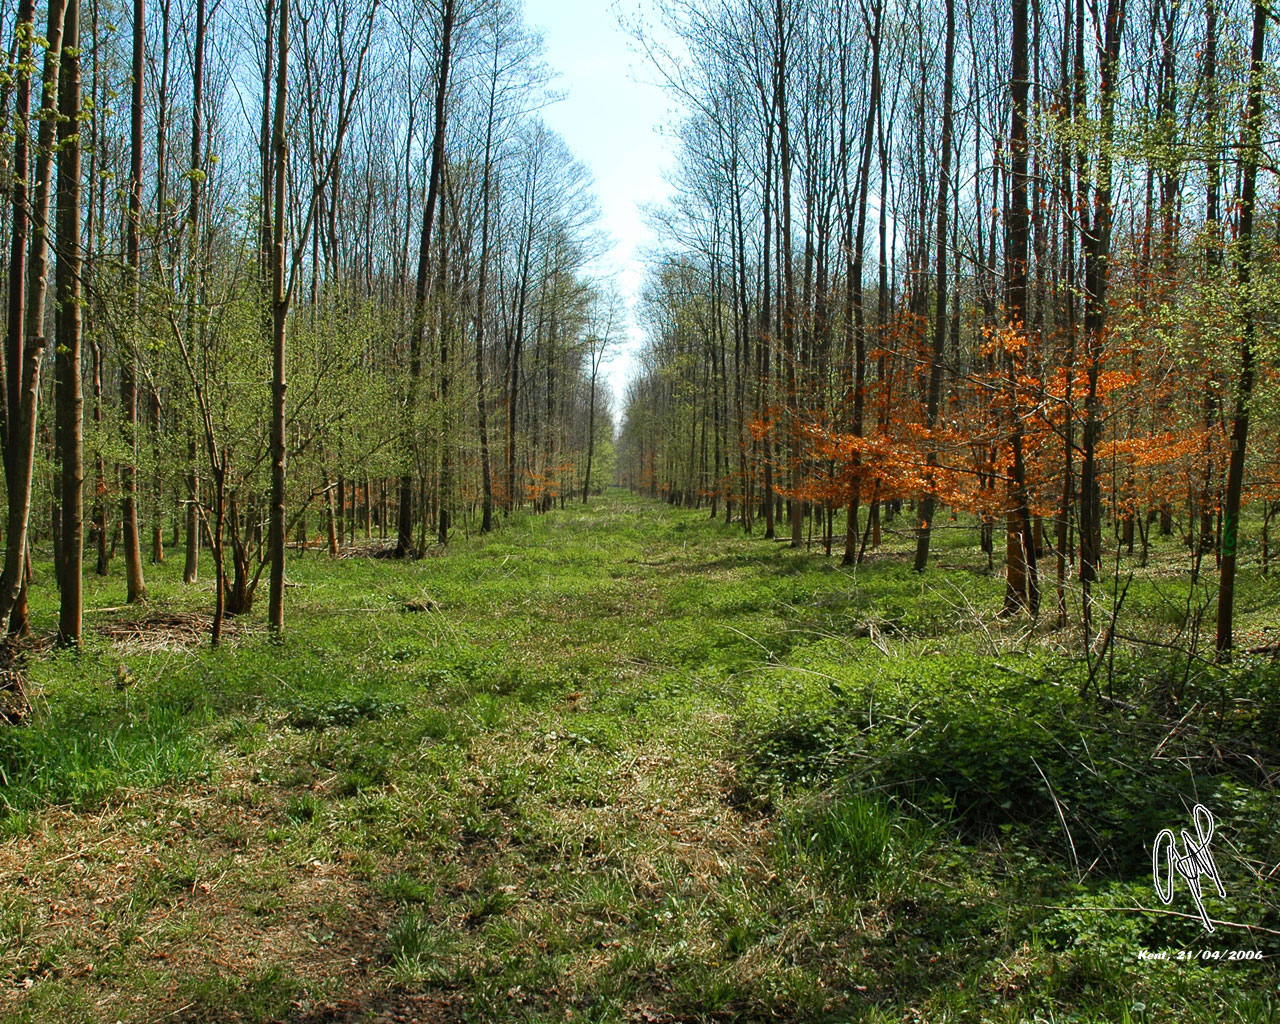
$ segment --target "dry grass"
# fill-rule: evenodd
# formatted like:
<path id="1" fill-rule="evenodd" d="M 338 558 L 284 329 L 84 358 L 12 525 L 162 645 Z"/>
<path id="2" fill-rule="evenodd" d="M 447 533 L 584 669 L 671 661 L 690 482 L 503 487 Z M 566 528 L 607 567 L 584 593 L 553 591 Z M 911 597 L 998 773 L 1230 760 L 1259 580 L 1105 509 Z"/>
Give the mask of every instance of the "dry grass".
<path id="1" fill-rule="evenodd" d="M 119 652 L 148 654 L 184 651 L 209 643 L 213 622 L 212 617 L 194 612 L 157 611 L 140 618 L 108 621 L 97 625 L 95 631 L 112 642 Z M 223 622 L 222 630 L 224 642 L 233 640 L 244 635 L 247 629 L 233 617 L 226 617 Z"/>

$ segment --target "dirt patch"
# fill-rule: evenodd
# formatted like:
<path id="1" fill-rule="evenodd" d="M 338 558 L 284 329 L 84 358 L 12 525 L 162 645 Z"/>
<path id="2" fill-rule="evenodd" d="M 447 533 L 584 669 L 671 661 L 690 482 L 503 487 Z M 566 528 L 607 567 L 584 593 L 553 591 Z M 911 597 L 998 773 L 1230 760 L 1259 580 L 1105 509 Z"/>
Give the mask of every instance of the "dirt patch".
<path id="1" fill-rule="evenodd" d="M 19 936 L 9 935 L 14 960 L 0 969 L 0 1019 L 19 1008 L 30 989 L 69 981 L 110 1020 L 242 1021 L 255 1015 L 235 997 L 252 979 L 279 974 L 297 988 L 292 1010 L 270 1018 L 310 1022 L 385 1019 L 449 1020 L 445 1015 L 376 1016 L 398 1006 L 381 971 L 383 942 L 394 908 L 371 886 L 356 859 L 342 853 L 306 857 L 276 840 L 286 806 L 286 793 L 257 791 L 251 801 L 234 800 L 234 791 L 198 786 L 167 794 L 132 793 L 94 814 L 51 808 L 28 834 L 0 843 L 0 906 L 24 918 Z M 97 981 L 103 963 L 133 976 L 149 973 L 165 978 L 152 989 L 119 996 L 109 972 Z M 238 979 L 228 988 L 218 979 Z"/>
<path id="2" fill-rule="evenodd" d="M 289 1019 L 292 1024 L 400 1024 L 447 1024 L 464 1019 L 465 1003 L 460 993 L 435 993 L 415 994 L 393 993 L 380 998 L 370 999 L 346 999 L 339 1003 L 308 1009 Z"/>

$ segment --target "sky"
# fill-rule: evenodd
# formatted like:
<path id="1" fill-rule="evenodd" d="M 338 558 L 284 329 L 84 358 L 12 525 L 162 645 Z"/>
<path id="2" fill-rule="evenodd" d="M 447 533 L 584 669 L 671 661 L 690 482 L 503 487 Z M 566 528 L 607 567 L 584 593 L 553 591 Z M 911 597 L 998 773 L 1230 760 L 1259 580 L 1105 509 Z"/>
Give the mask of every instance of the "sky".
<path id="1" fill-rule="evenodd" d="M 656 77 L 619 23 L 617 6 L 604 0 L 525 0 L 525 23 L 543 34 L 545 61 L 559 76 L 554 86 L 565 98 L 542 110 L 547 124 L 564 138 L 577 159 L 587 166 L 594 179 L 602 226 L 615 243 L 606 256 L 588 269 L 601 280 L 614 275 L 630 311 L 627 329 L 606 368 L 615 399 L 615 416 L 622 416 L 624 391 L 642 335 L 635 323 L 634 306 L 643 283 L 645 247 L 655 239 L 644 220 L 644 206 L 661 204 L 671 192 L 662 175 L 674 162 L 674 141 L 669 130 L 679 116 L 669 95 L 652 83 Z M 626 13 L 647 12 L 648 0 L 627 0 Z"/>

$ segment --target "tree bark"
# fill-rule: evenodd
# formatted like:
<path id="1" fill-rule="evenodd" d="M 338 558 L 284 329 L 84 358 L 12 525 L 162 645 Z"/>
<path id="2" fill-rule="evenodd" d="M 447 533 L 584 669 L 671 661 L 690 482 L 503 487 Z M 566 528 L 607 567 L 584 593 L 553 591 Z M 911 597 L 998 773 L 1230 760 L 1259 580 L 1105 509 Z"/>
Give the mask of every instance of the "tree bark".
<path id="1" fill-rule="evenodd" d="M 941 164 L 939 173 L 936 254 L 936 304 L 926 408 L 926 426 L 931 433 L 936 429 L 941 389 L 942 364 L 947 326 L 947 261 L 948 193 L 952 147 L 955 22 L 954 0 L 946 0 L 946 23 L 943 98 L 943 118 L 941 134 Z M 923 571 L 927 565 L 935 503 L 935 495 L 930 491 L 923 495 L 920 508 L 914 568 L 917 572 Z M 937 465 L 936 442 L 931 439 L 928 460 L 930 470 Z"/>
<path id="2" fill-rule="evenodd" d="M 484 352 L 491 221 L 491 183 L 493 166 L 492 153 L 500 46 L 495 32 L 493 62 L 490 79 L 481 188 L 481 244 L 475 312 L 475 368 L 477 392 L 477 410 L 482 480 L 482 516 L 481 531 L 486 534 L 493 528 L 493 500 L 492 477 L 487 416 L 487 403 L 484 361 Z"/>
<path id="3" fill-rule="evenodd" d="M 275 177 L 274 184 L 271 269 L 272 273 L 272 333 L 271 500 L 268 528 L 268 547 L 270 558 L 268 623 L 270 629 L 277 638 L 283 633 L 284 612 L 286 465 L 285 439 L 286 417 L 286 329 L 288 310 L 285 251 L 287 160 L 286 117 L 287 113 L 290 0 L 279 0 L 279 15 L 274 119 L 272 146 Z"/>
<path id="4" fill-rule="evenodd" d="M 1241 368 L 1236 388 L 1223 516 L 1220 575 L 1217 611 L 1216 655 L 1219 661 L 1227 661 L 1233 646 L 1233 619 L 1235 578 L 1237 565 L 1239 525 L 1252 393 L 1255 375 L 1256 299 L 1252 294 L 1253 262 L 1253 229 L 1256 201 L 1256 181 L 1260 154 L 1263 106 L 1262 87 L 1265 53 L 1265 33 L 1270 11 L 1263 3 L 1255 1 L 1241 171 L 1240 211 L 1237 237 L 1238 251 L 1237 284 L 1243 311 L 1239 353 Z"/>
<path id="5" fill-rule="evenodd" d="M 67 0 L 63 36 L 63 54 L 59 70 L 58 183 L 57 220 L 58 253 L 56 281 L 58 303 L 56 321 L 57 351 L 55 367 L 58 390 L 56 437 L 60 466 L 60 499 L 61 553 L 59 561 L 60 605 L 58 644 L 78 647 L 82 628 L 82 577 L 83 399 L 81 387 L 81 343 L 82 339 L 80 223 L 81 174 L 80 118 L 80 0 Z"/>
<path id="6" fill-rule="evenodd" d="M 1038 613 L 1039 595 L 1035 544 L 1027 490 L 1023 422 L 1018 400 L 1019 376 L 1032 340 L 1027 320 L 1029 207 L 1028 202 L 1028 162 L 1027 115 L 1029 84 L 1028 43 L 1028 0 L 1014 0 L 1012 23 L 1012 60 L 1011 79 L 1012 111 L 1010 137 L 1009 211 L 1006 226 L 1006 327 L 1011 337 L 1017 334 L 1019 343 L 1005 355 L 1010 400 L 1012 464 L 1006 527 L 1006 585 L 1003 612 L 1008 615 L 1022 608 L 1034 617 Z"/>
<path id="7" fill-rule="evenodd" d="M 202 157 L 204 63 L 207 22 L 206 0 L 197 0 L 193 45 L 192 118 L 187 226 L 188 273 L 187 328 L 189 336 L 196 342 L 198 330 L 198 306 L 203 278 L 200 237 L 200 199 L 203 176 Z M 188 444 L 185 516 L 184 561 L 184 583 L 195 583 L 198 576 L 200 539 L 199 524 L 200 489 L 196 434 L 193 428 Z"/>
<path id="8" fill-rule="evenodd" d="M 18 70 L 14 93 L 14 155 L 12 169 L 12 227 L 10 241 L 9 279 L 6 340 L 3 364 L 3 401 L 0 437 L 7 476 L 14 456 L 9 442 L 11 433 L 21 432 L 18 426 L 22 393 L 25 289 L 19 284 L 25 276 L 30 220 L 28 198 L 30 167 L 30 73 L 35 9 L 34 0 L 21 0 L 15 26 Z"/>
<path id="9" fill-rule="evenodd" d="M 133 0 L 132 66 L 130 135 L 131 139 L 126 230 L 126 287 L 128 295 L 129 313 L 124 342 L 121 349 L 121 400 L 125 446 L 128 451 L 128 459 L 121 467 L 122 489 L 121 504 L 128 604 L 145 599 L 146 593 L 141 556 L 137 502 L 138 353 L 139 345 L 141 186 L 143 159 L 143 81 L 145 57 L 145 0 Z"/>
<path id="10" fill-rule="evenodd" d="M 430 243 L 444 162 L 447 96 L 456 0 L 444 0 L 441 36 L 441 51 L 436 84 L 432 153 L 420 236 L 419 259 L 410 342 L 410 392 L 407 413 L 412 423 L 421 371 L 421 352 L 425 327 L 427 296 L 430 279 Z M 398 531 L 396 555 L 404 558 L 413 552 L 413 480 L 411 472 L 401 474 Z M 409 451 L 413 448 L 412 426 L 406 431 L 405 444 Z"/>
<path id="11" fill-rule="evenodd" d="M 1112 147 L 1117 74 L 1126 0 L 1107 0 L 1104 47 L 1100 56 L 1100 130 L 1099 151 L 1094 175 L 1095 187 L 1092 221 L 1084 230 L 1085 363 L 1086 373 L 1085 421 L 1082 432 L 1080 544 L 1084 631 L 1088 637 L 1092 608 L 1092 585 L 1097 576 L 1101 550 L 1101 495 L 1096 456 L 1102 427 L 1098 381 L 1104 353 L 1112 221 Z M 1082 37 L 1077 39 L 1077 77 L 1083 77 Z M 1082 18 L 1077 17 L 1078 33 L 1083 34 Z"/>
<path id="12" fill-rule="evenodd" d="M 30 245 L 26 264 L 25 301 L 15 310 L 11 300 L 23 290 L 16 277 L 11 277 L 10 330 L 15 327 L 14 313 L 20 313 L 25 319 L 16 325 L 27 341 L 7 345 L 6 360 L 20 354 L 25 365 L 12 364 L 9 374 L 16 377 L 22 391 L 16 410 L 2 409 L 6 431 L 5 461 L 8 501 L 4 582 L 0 584 L 0 630 L 6 625 L 12 634 L 28 633 L 26 590 L 28 554 L 24 551 L 11 552 L 10 546 L 20 543 L 25 547 L 29 526 L 34 449 L 38 414 L 40 360 L 45 345 L 43 315 L 47 283 L 49 243 L 48 216 L 50 205 L 60 58 L 65 3 L 61 0 L 52 0 L 48 7 L 47 46 L 43 68 L 36 164 L 30 221 Z M 15 208 L 14 237 L 19 232 L 19 211 Z M 17 588 L 11 597 L 7 596 L 10 583 Z M 25 222 L 27 215 L 25 209 L 20 212 Z"/>
<path id="13" fill-rule="evenodd" d="M 845 405 L 851 407 L 852 420 L 851 429 L 855 438 L 862 438 L 865 426 L 866 340 L 863 279 L 866 220 L 871 160 L 881 102 L 881 42 L 883 3 L 878 1 L 873 7 L 873 28 L 871 32 L 872 62 L 867 112 L 864 124 L 855 202 L 846 196 L 847 209 L 845 218 L 846 296 L 844 313 L 845 339 L 844 355 L 846 379 Z M 847 510 L 845 540 L 842 565 L 856 564 L 859 556 L 858 520 L 862 489 L 860 453 L 855 453 L 852 460 L 853 477 Z M 857 227 L 854 231 L 855 207 Z"/>

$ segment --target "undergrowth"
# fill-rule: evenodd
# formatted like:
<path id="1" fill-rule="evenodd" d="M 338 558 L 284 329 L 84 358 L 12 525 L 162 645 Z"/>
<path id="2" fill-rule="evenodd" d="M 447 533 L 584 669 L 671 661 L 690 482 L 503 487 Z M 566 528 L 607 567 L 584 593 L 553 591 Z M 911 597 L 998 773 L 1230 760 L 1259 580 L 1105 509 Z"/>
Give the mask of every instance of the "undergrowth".
<path id="1" fill-rule="evenodd" d="M 309 555 L 291 560 L 286 638 L 274 644 L 250 615 L 222 649 L 128 645 L 91 628 L 123 602 L 123 578 L 89 579 L 85 650 L 32 659 L 30 724 L 0 734 L 0 1016 L 18 1021 L 467 1019 L 477 1021 L 1275 1021 L 1280 819 L 1275 798 L 1280 672 L 1265 656 L 1219 668 L 1177 653 L 1203 599 L 1180 574 L 1181 554 L 1158 539 L 1147 570 L 1136 567 L 1117 644 L 1089 667 L 1073 634 L 998 616 L 1003 583 L 985 572 L 975 530 L 940 530 L 928 573 L 909 570 L 910 532 L 888 524 L 884 549 L 858 568 L 753 538 L 695 512 L 612 493 L 547 516 L 516 516 L 490 537 L 457 537 L 446 551 L 415 563 Z M 1218 928 L 1207 935 L 1181 879 L 1167 907 L 1152 886 L 1151 845 L 1160 829 L 1189 829 L 1197 801 L 1214 814 L 1213 850 L 1226 898 L 1206 881 L 1204 903 Z M 147 577 L 154 606 L 174 612 L 208 610 L 209 583 L 185 587 L 172 557 Z M 1246 570 L 1239 598 L 1241 634 L 1266 629 L 1279 585 Z M 34 623 L 53 621 L 47 561 L 35 559 Z"/>

